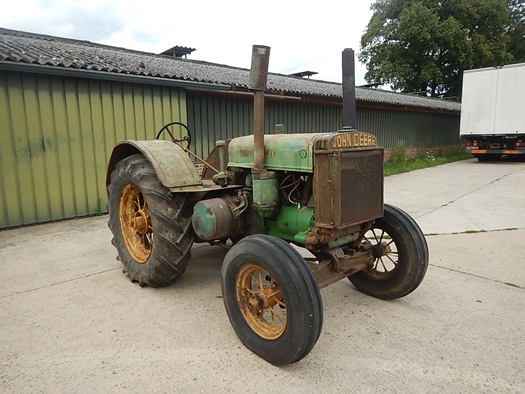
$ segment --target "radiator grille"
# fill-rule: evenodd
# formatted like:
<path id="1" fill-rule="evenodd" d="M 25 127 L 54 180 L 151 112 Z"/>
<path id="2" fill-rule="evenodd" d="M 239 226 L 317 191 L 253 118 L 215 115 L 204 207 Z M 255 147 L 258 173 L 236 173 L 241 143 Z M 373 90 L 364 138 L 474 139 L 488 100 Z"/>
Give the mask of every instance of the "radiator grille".
<path id="1" fill-rule="evenodd" d="M 341 152 L 339 161 L 340 169 L 340 219 L 341 225 L 346 225 L 358 223 L 373 219 L 383 215 L 383 158 L 381 150 L 369 150 L 371 151 L 351 152 Z"/>
<path id="2" fill-rule="evenodd" d="M 320 227 L 340 228 L 368 221 L 383 216 L 383 148 L 365 149 L 325 152 L 321 151 L 316 152 L 314 174 L 315 214 L 316 225 Z"/>

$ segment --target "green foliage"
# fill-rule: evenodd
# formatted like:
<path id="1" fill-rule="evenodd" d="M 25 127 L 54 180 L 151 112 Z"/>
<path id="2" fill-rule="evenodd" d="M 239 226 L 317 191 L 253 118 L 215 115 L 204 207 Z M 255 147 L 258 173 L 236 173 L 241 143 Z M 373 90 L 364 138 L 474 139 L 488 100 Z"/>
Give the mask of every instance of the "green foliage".
<path id="1" fill-rule="evenodd" d="M 463 72 L 467 69 L 502 65 L 521 60 L 525 55 L 525 5 L 518 0 L 377 0 L 372 5 L 373 15 L 361 40 L 361 52 L 358 59 L 367 64 L 367 73 L 365 77 L 368 82 L 390 83 L 394 90 L 405 92 L 425 92 L 433 96 L 460 96 Z"/>
<path id="2" fill-rule="evenodd" d="M 388 161 L 388 163 L 395 164 L 401 164 L 406 162 L 407 160 L 407 156 L 406 151 L 404 147 L 398 147 L 393 149 L 392 153 Z"/>
<path id="3" fill-rule="evenodd" d="M 522 0 L 507 0 L 510 11 L 510 16 L 511 22 L 507 33 L 510 39 L 509 50 L 513 55 L 516 62 L 525 62 L 525 2 Z"/>
<path id="4" fill-rule="evenodd" d="M 99 216 L 102 215 L 102 200 L 100 197 L 97 202 L 97 204 L 94 210 L 94 214 L 95 216 Z"/>
<path id="5" fill-rule="evenodd" d="M 401 147 L 395 149 L 389 159 L 384 165 L 384 175 L 387 176 L 411 171 L 453 162 L 472 158 L 471 154 L 462 153 L 461 151 L 450 153 L 444 153 L 439 151 L 434 155 L 429 152 L 424 152 L 414 159 L 410 159 L 407 157 L 405 149 Z"/>

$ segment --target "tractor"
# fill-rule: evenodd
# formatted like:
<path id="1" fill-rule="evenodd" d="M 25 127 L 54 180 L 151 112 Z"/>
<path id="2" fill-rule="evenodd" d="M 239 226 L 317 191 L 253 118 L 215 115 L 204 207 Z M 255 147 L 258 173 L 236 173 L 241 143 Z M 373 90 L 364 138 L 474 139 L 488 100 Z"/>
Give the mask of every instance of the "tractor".
<path id="1" fill-rule="evenodd" d="M 253 46 L 249 86 L 254 96 L 254 134 L 218 142 L 205 161 L 190 151 L 191 135 L 186 125 L 176 122 L 168 124 L 159 131 L 155 140 L 121 142 L 114 149 L 110 159 L 107 178 L 109 224 L 118 256 L 131 280 L 142 286 L 156 287 L 169 285 L 182 275 L 190 260 L 192 244 L 204 242 L 228 248 L 221 269 L 222 297 L 231 325 L 242 343 L 254 353 L 274 365 L 284 365 L 296 362 L 308 355 L 320 336 L 323 320 L 323 306 L 319 289 L 346 278 L 362 293 L 385 300 L 403 297 L 415 290 L 424 279 L 429 257 L 425 237 L 415 221 L 404 211 L 383 202 L 383 151 L 374 135 L 347 127 L 339 131 L 297 134 L 264 134 L 264 93 L 266 89 L 270 47 Z M 175 138 L 171 128 L 177 126 L 186 132 L 183 138 Z M 159 139 L 162 133 L 168 133 L 171 139 Z M 204 167 L 199 172 L 197 163 Z"/>

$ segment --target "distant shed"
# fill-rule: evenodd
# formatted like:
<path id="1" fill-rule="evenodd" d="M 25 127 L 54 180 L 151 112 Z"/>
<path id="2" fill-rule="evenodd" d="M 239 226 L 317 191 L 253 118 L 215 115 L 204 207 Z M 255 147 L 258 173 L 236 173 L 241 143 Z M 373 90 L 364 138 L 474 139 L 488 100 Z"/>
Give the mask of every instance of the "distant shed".
<path id="1" fill-rule="evenodd" d="M 165 55 L 152 54 L 75 40 L 0 28 L 0 169 L 0 228 L 4 228 L 106 212 L 105 173 L 108 159 L 114 144 L 125 139 L 151 139 L 164 124 L 174 120 L 187 123 L 194 137 L 196 153 L 205 157 L 213 146 L 214 141 L 252 133 L 253 123 L 252 97 L 247 88 L 249 70 Z M 358 129 L 376 134 L 384 147 L 407 146 L 440 146 L 458 143 L 459 117 L 460 104 L 370 89 L 356 88 Z M 284 123 L 286 132 L 334 131 L 341 128 L 341 84 L 278 74 L 269 74 L 266 113 L 266 132 L 271 132 L 275 124 Z"/>

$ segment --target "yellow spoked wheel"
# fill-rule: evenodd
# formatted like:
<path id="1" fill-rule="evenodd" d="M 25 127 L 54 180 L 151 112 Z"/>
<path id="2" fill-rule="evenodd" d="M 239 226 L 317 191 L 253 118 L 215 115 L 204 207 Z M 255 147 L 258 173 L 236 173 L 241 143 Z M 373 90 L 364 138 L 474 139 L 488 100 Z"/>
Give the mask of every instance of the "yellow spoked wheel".
<path id="1" fill-rule="evenodd" d="M 242 314 L 247 323 L 253 331 L 263 338 L 271 340 L 278 338 L 285 330 L 287 321 L 286 310 L 286 304 L 279 286 L 275 280 L 267 270 L 260 266 L 255 264 L 247 264 L 241 268 L 237 277 L 236 285 L 237 293 L 237 300 Z"/>
<path id="2" fill-rule="evenodd" d="M 278 238 L 266 235 L 253 235 L 242 239 L 229 250 L 224 260 L 222 270 L 222 291 L 225 307 L 232 326 L 241 341 L 249 349 L 262 358 L 275 365 L 289 364 L 300 360 L 308 355 L 317 341 L 321 331 L 323 310 L 321 298 L 317 284 L 312 274 L 304 260 L 297 251 L 284 241 Z"/>
<path id="3" fill-rule="evenodd" d="M 128 184 L 122 192 L 120 200 L 119 212 L 120 224 L 122 231 L 125 244 L 131 256 L 136 262 L 141 263 L 146 262 L 151 254 L 153 242 L 153 231 L 148 206 L 139 188 L 134 185 Z"/>

